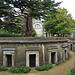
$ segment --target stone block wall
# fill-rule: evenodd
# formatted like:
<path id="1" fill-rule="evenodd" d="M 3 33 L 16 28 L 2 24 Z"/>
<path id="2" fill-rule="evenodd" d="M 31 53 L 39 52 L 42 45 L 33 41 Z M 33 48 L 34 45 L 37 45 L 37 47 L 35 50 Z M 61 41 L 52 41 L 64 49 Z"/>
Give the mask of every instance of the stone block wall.
<path id="1" fill-rule="evenodd" d="M 4 65 L 3 64 L 3 53 L 1 49 L 1 44 L 0 47 L 0 66 Z"/>
<path id="2" fill-rule="evenodd" d="M 69 53 L 68 40 L 64 38 L 65 39 L 57 38 L 52 38 L 54 39 L 50 38 L 0 38 L 0 65 L 6 64 L 5 65 L 8 63 L 3 63 L 3 62 L 8 60 L 5 58 L 3 53 L 6 51 L 8 52 L 7 55 L 10 54 L 12 55 L 12 65 L 15 66 L 29 66 L 29 55 L 32 54 L 36 54 L 37 58 L 36 56 L 36 66 L 40 66 L 42 65 L 52 63 L 50 62 L 54 61 L 54 64 L 60 63 L 66 61 L 64 60 L 68 59 L 69 56 L 68 55 Z M 10 52 L 13 52 L 14 50 L 14 54 Z M 53 57 L 55 59 L 52 59 L 52 55 Z M 54 51 L 54 56 L 53 54 Z"/>
<path id="3" fill-rule="evenodd" d="M 24 44 L 20 45 L 22 44 L 18 44 L 16 48 L 15 55 L 16 59 L 15 57 L 15 65 L 18 66 L 25 66 L 26 64 L 26 59 L 25 61 L 26 57 L 26 51 L 25 50 L 26 48 Z"/>

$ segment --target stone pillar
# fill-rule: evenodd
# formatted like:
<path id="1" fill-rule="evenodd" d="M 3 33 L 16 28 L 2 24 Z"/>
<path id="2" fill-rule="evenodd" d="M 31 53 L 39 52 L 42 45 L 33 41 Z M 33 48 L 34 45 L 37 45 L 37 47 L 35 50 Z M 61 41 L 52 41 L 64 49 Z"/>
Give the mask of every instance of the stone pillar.
<path id="1" fill-rule="evenodd" d="M 63 62 L 62 58 L 63 60 L 63 58 L 62 54 L 63 50 L 60 43 L 58 43 L 58 48 L 60 57 L 59 55 L 59 63 Z"/>
<path id="2" fill-rule="evenodd" d="M 50 51 L 49 60 L 50 65 L 51 63 L 51 53 Z"/>
<path id="3" fill-rule="evenodd" d="M 36 56 L 36 66 L 39 66 L 39 53 L 37 53 Z"/>
<path id="4" fill-rule="evenodd" d="M 4 65 L 3 64 L 2 60 L 3 62 L 3 60 L 2 56 L 3 57 L 1 46 L 0 44 L 0 66 Z"/>
<path id="5" fill-rule="evenodd" d="M 65 61 L 65 50 L 63 50 L 63 56 L 64 54 L 63 61 Z"/>
<path id="6" fill-rule="evenodd" d="M 44 52 L 45 48 L 44 50 L 44 44 L 42 44 L 42 48 L 43 56 L 43 64 L 45 64 L 45 50 Z"/>
<path id="7" fill-rule="evenodd" d="M 39 52 L 39 60 L 40 58 L 39 62 L 39 66 L 43 65 L 43 57 L 42 46 L 40 44 L 39 49 L 40 47 Z"/>
<path id="8" fill-rule="evenodd" d="M 0 54 L 2 52 L 1 47 L 0 45 Z"/>
<path id="9" fill-rule="evenodd" d="M 12 66 L 14 66 L 14 54 L 12 54 Z"/>
<path id="10" fill-rule="evenodd" d="M 55 63 L 58 63 L 57 55 L 57 51 L 56 53 L 56 59 Z"/>
<path id="11" fill-rule="evenodd" d="M 62 50 L 60 53 L 61 57 L 60 55 L 61 59 L 60 58 L 61 62 L 63 62 L 62 59 L 63 58 L 62 55 Z"/>
<path id="12" fill-rule="evenodd" d="M 6 56 L 7 55 L 3 54 L 3 66 L 6 66 Z"/>
<path id="13" fill-rule="evenodd" d="M 26 55 L 26 66 L 29 66 L 29 55 L 27 50 Z"/>

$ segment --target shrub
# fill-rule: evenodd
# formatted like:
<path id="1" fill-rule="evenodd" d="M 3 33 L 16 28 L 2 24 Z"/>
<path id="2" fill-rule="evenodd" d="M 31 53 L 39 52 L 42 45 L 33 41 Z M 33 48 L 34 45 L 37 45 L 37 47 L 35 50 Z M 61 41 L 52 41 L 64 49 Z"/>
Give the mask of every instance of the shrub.
<path id="1" fill-rule="evenodd" d="M 29 67 L 22 67 L 21 70 L 22 73 L 27 73 L 32 69 Z"/>
<path id="2" fill-rule="evenodd" d="M 39 71 L 44 71 L 44 67 L 43 66 L 39 66 L 39 67 L 34 68 Z"/>
<path id="3" fill-rule="evenodd" d="M 6 67 L 2 66 L 0 66 L 0 71 L 4 71 L 8 70 Z"/>
<path id="4" fill-rule="evenodd" d="M 45 68 L 43 69 L 48 70 L 52 68 L 52 64 L 48 64 L 43 67 Z"/>
<path id="5" fill-rule="evenodd" d="M 10 72 L 13 73 L 19 73 L 20 71 L 20 69 L 14 66 L 13 66 L 10 68 Z"/>
<path id="6" fill-rule="evenodd" d="M 36 32 L 32 26 L 32 37 L 35 37 L 36 33 Z"/>
<path id="7" fill-rule="evenodd" d="M 73 71 L 68 75 L 75 75 L 75 71 Z"/>
<path id="8" fill-rule="evenodd" d="M 30 72 L 31 68 L 30 70 L 30 67 L 20 67 L 22 68 L 18 67 L 18 68 L 13 66 L 13 67 L 10 68 L 10 72 L 13 73 L 26 73 Z"/>
<path id="9" fill-rule="evenodd" d="M 45 65 L 34 68 L 37 70 L 40 71 L 48 70 L 52 68 L 52 64 L 47 64 Z"/>
<path id="10" fill-rule="evenodd" d="M 56 63 L 57 67 L 59 64 L 60 63 Z"/>

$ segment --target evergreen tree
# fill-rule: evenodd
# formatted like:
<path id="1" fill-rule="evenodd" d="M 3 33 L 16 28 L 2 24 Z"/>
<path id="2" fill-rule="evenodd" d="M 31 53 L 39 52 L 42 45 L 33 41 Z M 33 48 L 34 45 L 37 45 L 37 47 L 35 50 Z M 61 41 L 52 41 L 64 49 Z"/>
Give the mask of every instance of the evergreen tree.
<path id="1" fill-rule="evenodd" d="M 47 0 L 4 0 L 3 3 L 5 3 L 10 6 L 12 7 L 13 11 L 10 12 L 15 14 L 10 16 L 12 17 L 11 18 L 18 20 L 22 21 L 21 20 L 21 19 L 17 17 L 20 17 L 24 20 L 22 22 L 23 26 L 20 26 L 19 22 L 15 21 L 17 22 L 10 20 L 10 22 L 8 20 L 8 23 L 13 23 L 14 24 L 18 26 L 24 30 L 25 36 L 31 36 L 32 30 L 32 18 L 37 18 L 35 19 L 39 18 L 43 18 L 47 17 L 47 13 L 50 12 L 55 12 L 56 10 L 55 6 L 56 8 L 60 3 L 61 2 L 57 3 L 53 2 L 55 1 Z"/>

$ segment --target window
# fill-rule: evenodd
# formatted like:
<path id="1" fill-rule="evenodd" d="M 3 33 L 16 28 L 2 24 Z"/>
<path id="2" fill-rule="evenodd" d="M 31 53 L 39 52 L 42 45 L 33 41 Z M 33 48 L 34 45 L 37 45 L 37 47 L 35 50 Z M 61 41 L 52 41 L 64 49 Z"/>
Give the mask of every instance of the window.
<path id="1" fill-rule="evenodd" d="M 36 23 L 35 28 L 40 28 L 40 26 L 41 25 L 37 24 Z"/>

